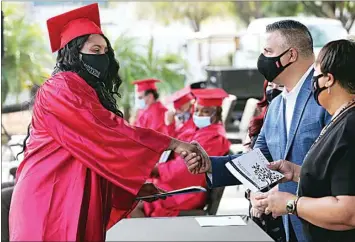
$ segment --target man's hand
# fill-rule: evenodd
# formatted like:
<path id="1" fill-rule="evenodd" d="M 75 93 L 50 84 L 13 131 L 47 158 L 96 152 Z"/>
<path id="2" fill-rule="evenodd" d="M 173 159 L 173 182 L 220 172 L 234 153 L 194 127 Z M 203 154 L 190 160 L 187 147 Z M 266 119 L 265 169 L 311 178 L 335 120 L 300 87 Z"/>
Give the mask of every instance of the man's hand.
<path id="1" fill-rule="evenodd" d="M 188 154 L 185 152 L 182 153 L 181 156 L 185 161 L 187 165 L 190 172 L 194 174 L 199 174 L 207 172 L 212 172 L 211 160 L 206 152 L 198 142 L 192 140 L 191 144 L 193 144 L 198 150 L 202 159 L 195 153 Z"/>
<path id="2" fill-rule="evenodd" d="M 152 183 L 144 183 L 137 195 L 137 197 L 141 197 L 153 195 L 163 193 L 167 192 L 166 191 L 161 189 L 157 187 Z M 148 199 L 142 199 L 144 200 L 142 201 L 151 202 L 158 200 L 158 198 L 150 198 Z M 164 199 L 166 198 L 161 198 Z"/>
<path id="3" fill-rule="evenodd" d="M 255 198 L 257 201 L 258 205 L 263 206 L 261 207 L 266 207 L 265 212 L 265 214 L 269 214 L 271 213 L 274 218 L 287 214 L 286 206 L 288 201 L 291 200 L 296 199 L 296 196 L 290 193 L 283 192 L 277 191 L 270 191 L 270 192 L 258 194 Z"/>
<path id="4" fill-rule="evenodd" d="M 279 161 L 272 162 L 266 166 L 269 168 L 269 169 L 278 171 L 284 175 L 284 178 L 280 181 L 281 183 L 291 181 L 294 179 L 295 173 L 295 164 L 285 160 L 277 160 Z"/>

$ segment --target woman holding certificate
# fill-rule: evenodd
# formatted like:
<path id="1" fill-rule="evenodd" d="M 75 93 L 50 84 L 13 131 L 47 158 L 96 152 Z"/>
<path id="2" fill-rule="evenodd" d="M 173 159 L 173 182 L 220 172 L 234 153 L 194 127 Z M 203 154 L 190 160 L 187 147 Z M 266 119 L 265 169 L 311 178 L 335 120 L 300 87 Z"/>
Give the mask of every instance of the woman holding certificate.
<path id="1" fill-rule="evenodd" d="M 339 40 L 328 43 L 321 51 L 316 62 L 313 84 L 314 97 L 319 105 L 323 106 L 333 116 L 331 121 L 323 130 L 313 145 L 305 159 L 302 168 L 290 162 L 283 160 L 271 163 L 270 168 L 279 171 L 285 175 L 284 181 L 293 181 L 298 182 L 298 192 L 296 196 L 292 194 L 280 192 L 273 192 L 262 194 L 257 197 L 259 205 L 265 207 L 265 214 L 271 213 L 275 217 L 288 213 L 298 216 L 302 221 L 305 233 L 310 241 L 336 241 L 349 242 L 355 240 L 355 110 L 355 42 L 348 40 Z"/>

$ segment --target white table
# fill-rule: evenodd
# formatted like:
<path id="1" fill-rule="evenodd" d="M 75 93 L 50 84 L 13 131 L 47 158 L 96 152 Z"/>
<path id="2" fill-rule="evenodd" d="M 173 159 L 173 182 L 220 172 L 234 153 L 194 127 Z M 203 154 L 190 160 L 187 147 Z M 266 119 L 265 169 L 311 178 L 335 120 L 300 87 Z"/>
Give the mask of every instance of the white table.
<path id="1" fill-rule="evenodd" d="M 195 219 L 195 217 L 182 217 L 160 218 L 123 219 L 107 232 L 106 241 L 255 241 L 272 242 L 273 240 L 250 219 L 244 215 L 243 219 L 248 224 L 244 226 L 205 227 L 201 227 Z"/>

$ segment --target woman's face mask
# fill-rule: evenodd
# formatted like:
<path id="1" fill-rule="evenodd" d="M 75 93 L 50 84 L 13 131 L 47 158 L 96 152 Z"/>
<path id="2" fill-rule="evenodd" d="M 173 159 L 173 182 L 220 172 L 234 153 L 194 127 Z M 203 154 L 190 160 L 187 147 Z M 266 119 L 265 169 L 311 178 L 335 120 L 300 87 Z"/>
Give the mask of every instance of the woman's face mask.
<path id="1" fill-rule="evenodd" d="M 323 86 L 324 87 L 320 87 L 319 82 L 319 78 L 323 77 L 325 75 L 321 74 L 317 76 L 314 76 L 313 79 L 313 83 L 312 81 L 313 91 L 313 96 L 318 105 L 321 106 L 320 102 L 319 101 L 319 96 L 321 92 L 327 89 L 327 87 Z"/>
<path id="2" fill-rule="evenodd" d="M 146 105 L 145 101 L 142 97 L 141 99 L 137 99 L 136 102 L 136 107 L 139 109 L 145 109 Z"/>
<path id="3" fill-rule="evenodd" d="M 191 115 L 192 107 L 190 103 L 189 106 L 183 106 L 178 110 L 177 111 L 175 115 L 175 116 L 180 122 L 184 123 L 188 121 L 190 119 Z M 180 109 L 183 108 L 184 110 Z"/>
<path id="4" fill-rule="evenodd" d="M 211 116 L 199 116 L 196 114 L 194 114 L 193 117 L 194 125 L 195 123 L 196 127 L 200 128 L 200 129 L 208 126 L 211 125 Z"/>
<path id="5" fill-rule="evenodd" d="M 81 59 L 87 72 L 91 75 L 101 80 L 104 80 L 108 74 L 109 60 L 108 54 L 90 54 L 80 53 L 81 57 Z"/>
<path id="6" fill-rule="evenodd" d="M 200 129 L 208 126 L 212 124 L 212 116 L 213 118 L 216 113 L 216 111 L 215 109 L 211 109 L 197 105 L 193 117 L 193 121 L 196 126 L 196 127 L 200 128 Z"/>
<path id="7" fill-rule="evenodd" d="M 186 111 L 181 113 L 176 114 L 177 119 L 184 123 L 185 122 L 189 120 L 191 116 L 191 115 L 190 111 Z"/>

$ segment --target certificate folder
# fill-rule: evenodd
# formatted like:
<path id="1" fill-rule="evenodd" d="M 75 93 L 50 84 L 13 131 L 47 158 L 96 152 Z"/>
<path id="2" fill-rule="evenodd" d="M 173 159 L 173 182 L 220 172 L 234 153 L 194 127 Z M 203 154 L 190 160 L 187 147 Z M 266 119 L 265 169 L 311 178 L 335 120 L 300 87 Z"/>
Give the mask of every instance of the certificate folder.
<path id="1" fill-rule="evenodd" d="M 140 200 L 154 198 L 163 198 L 176 195 L 186 194 L 193 193 L 204 192 L 208 191 L 204 188 L 199 186 L 190 186 L 192 187 L 188 187 L 181 189 L 175 190 L 164 193 L 157 194 L 146 196 L 141 197 L 137 197 L 136 200 Z"/>

